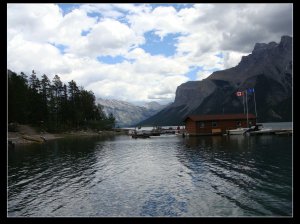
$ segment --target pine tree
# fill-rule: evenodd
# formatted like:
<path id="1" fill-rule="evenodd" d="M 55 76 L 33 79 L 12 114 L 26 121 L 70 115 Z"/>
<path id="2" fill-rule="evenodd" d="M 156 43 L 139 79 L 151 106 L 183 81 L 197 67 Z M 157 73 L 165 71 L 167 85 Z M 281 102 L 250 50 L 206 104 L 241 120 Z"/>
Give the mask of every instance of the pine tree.
<path id="1" fill-rule="evenodd" d="M 61 94 L 63 89 L 63 85 L 58 75 L 55 75 L 52 81 L 51 90 L 52 91 L 51 108 L 52 121 L 54 122 L 54 127 L 57 131 L 59 128 L 59 126 L 61 119 L 60 113 L 61 109 Z"/>
<path id="2" fill-rule="evenodd" d="M 41 88 L 40 82 L 36 75 L 36 74 L 33 70 L 31 75 L 29 79 L 29 86 L 28 97 L 29 103 L 28 107 L 29 111 L 29 122 L 32 124 L 39 124 L 44 118 L 43 111 L 41 111 L 41 107 L 43 103 L 42 97 L 39 93 Z"/>
<path id="3" fill-rule="evenodd" d="M 68 95 L 67 90 L 67 86 L 64 84 L 62 88 L 61 100 L 61 106 L 60 111 L 62 122 L 60 123 L 62 123 L 64 127 L 63 127 L 64 129 L 68 127 L 70 122 L 69 115 L 70 114 L 69 107 Z"/>
<path id="4" fill-rule="evenodd" d="M 93 92 L 85 90 L 83 87 L 78 87 L 74 80 L 68 82 L 68 86 L 62 83 L 59 76 L 56 74 L 51 83 L 47 76 L 44 73 L 40 82 L 34 70 L 29 78 L 23 72 L 19 75 L 8 70 L 8 118 L 9 122 L 17 122 L 27 124 L 39 125 L 43 124 L 43 128 L 47 128 L 49 132 L 54 131 L 66 130 L 72 128 L 92 128 L 96 130 L 107 129 L 113 128 L 115 124 L 115 119 L 111 113 L 108 118 L 103 111 L 103 107 L 100 105 L 95 103 L 95 96 Z"/>
<path id="5" fill-rule="evenodd" d="M 78 87 L 75 81 L 74 80 L 70 80 L 72 81 L 68 82 L 68 87 L 69 99 L 70 111 L 73 113 L 70 113 L 70 118 L 72 126 L 77 128 L 78 127 L 79 119 L 79 111 L 77 110 L 79 105 L 79 94 L 80 92 Z"/>
<path id="6" fill-rule="evenodd" d="M 28 94 L 27 77 L 23 72 L 21 76 L 20 76 L 13 72 L 9 71 L 8 72 L 8 120 L 9 124 L 11 122 L 26 123 L 28 120 L 29 111 L 28 106 Z"/>
<path id="7" fill-rule="evenodd" d="M 42 101 L 41 110 L 43 114 L 44 119 L 42 120 L 43 124 L 43 125 L 48 126 L 49 122 L 49 102 L 51 94 L 51 83 L 48 77 L 44 74 L 43 74 L 41 82 L 40 81 L 41 87 L 41 93 Z"/>
<path id="8" fill-rule="evenodd" d="M 39 79 L 37 77 L 35 72 L 33 71 L 35 70 L 33 70 L 31 75 L 29 79 L 29 86 L 34 92 L 39 93 L 41 87 Z"/>

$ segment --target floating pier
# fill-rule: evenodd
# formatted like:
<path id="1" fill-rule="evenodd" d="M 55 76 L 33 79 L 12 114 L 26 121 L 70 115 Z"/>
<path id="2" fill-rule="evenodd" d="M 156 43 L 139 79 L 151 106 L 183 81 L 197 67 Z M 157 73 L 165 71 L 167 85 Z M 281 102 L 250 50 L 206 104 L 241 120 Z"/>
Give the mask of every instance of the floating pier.
<path id="1" fill-rule="evenodd" d="M 269 135 L 273 134 L 280 135 L 292 135 L 293 133 L 293 129 L 269 129 L 265 130 L 261 130 L 249 132 L 250 135 Z"/>

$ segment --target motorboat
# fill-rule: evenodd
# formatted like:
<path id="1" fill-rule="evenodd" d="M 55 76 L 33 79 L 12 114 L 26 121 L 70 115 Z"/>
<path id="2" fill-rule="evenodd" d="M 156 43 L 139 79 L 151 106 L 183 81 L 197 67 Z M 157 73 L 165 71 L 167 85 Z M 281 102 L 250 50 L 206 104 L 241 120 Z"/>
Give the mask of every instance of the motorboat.
<path id="1" fill-rule="evenodd" d="M 262 124 L 257 124 L 251 127 L 246 131 L 245 130 L 245 134 L 255 135 L 256 134 L 269 134 L 273 132 L 273 129 L 269 128 L 264 128 Z"/>
<path id="2" fill-rule="evenodd" d="M 227 130 L 227 134 L 230 135 L 242 135 L 250 128 L 237 128 L 235 129 Z"/>

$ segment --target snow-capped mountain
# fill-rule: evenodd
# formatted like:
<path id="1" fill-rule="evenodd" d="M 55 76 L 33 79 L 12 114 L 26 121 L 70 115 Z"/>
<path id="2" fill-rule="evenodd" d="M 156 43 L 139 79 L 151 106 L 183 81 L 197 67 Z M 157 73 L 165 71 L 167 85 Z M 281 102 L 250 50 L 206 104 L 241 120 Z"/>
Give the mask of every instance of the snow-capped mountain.
<path id="1" fill-rule="evenodd" d="M 133 126 L 134 125 L 152 116 L 164 108 L 167 105 L 162 105 L 156 102 L 149 102 L 142 106 L 138 106 L 128 102 L 119 100 L 111 99 L 107 99 L 97 98 L 96 103 L 101 105 L 103 106 L 103 110 L 106 115 L 108 115 L 112 113 L 116 119 L 116 126 L 123 127 Z"/>

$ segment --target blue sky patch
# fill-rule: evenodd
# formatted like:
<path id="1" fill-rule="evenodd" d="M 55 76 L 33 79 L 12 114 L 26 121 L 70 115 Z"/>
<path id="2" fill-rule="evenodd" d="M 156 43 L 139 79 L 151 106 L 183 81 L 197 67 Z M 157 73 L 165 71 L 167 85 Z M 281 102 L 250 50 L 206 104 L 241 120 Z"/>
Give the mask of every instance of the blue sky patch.
<path id="1" fill-rule="evenodd" d="M 202 67 L 196 66 L 192 67 L 191 67 L 190 71 L 187 73 L 187 77 L 192 81 L 197 80 L 197 73 L 202 70 L 203 70 Z"/>
<path id="2" fill-rule="evenodd" d="M 59 49 L 60 53 L 63 54 L 65 53 L 65 51 L 68 47 L 66 45 L 51 43 L 52 42 L 47 42 L 50 44 L 58 49 Z"/>
<path id="3" fill-rule="evenodd" d="M 93 17 L 97 18 L 97 21 L 98 23 L 101 16 L 98 12 L 87 12 L 87 16 L 89 17 Z"/>
<path id="4" fill-rule="evenodd" d="M 145 44 L 141 45 L 140 47 L 152 55 L 158 55 L 171 56 L 175 54 L 176 49 L 175 45 L 177 42 L 177 37 L 181 35 L 177 34 L 169 34 L 162 39 L 164 40 L 161 40 L 159 36 L 154 33 L 154 31 L 149 31 L 144 34 L 146 40 Z"/>
<path id="5" fill-rule="evenodd" d="M 81 36 L 88 36 L 86 35 L 90 33 L 90 30 L 84 30 L 81 32 Z"/>
<path id="6" fill-rule="evenodd" d="M 216 56 L 220 58 L 224 58 L 224 56 L 222 52 L 219 53 L 214 56 Z"/>
<path id="7" fill-rule="evenodd" d="M 116 57 L 108 56 L 100 56 L 96 58 L 99 60 L 97 61 L 99 61 L 106 64 L 112 64 L 121 63 L 126 60 L 124 57 L 120 56 L 114 56 Z"/>
<path id="8" fill-rule="evenodd" d="M 182 9 L 183 8 L 189 8 L 193 7 L 193 4 L 189 3 L 154 3 L 150 5 L 154 8 L 161 7 L 172 7 L 176 9 L 178 11 Z"/>
<path id="9" fill-rule="evenodd" d="M 66 3 L 58 3 L 57 5 L 62 9 L 63 15 L 64 16 L 72 11 L 76 8 L 77 8 L 82 4 Z"/>

